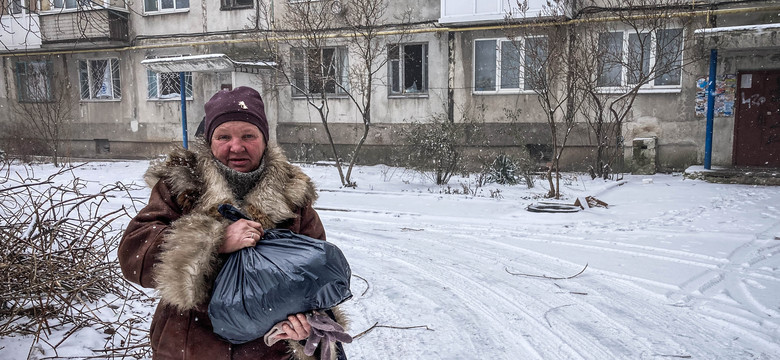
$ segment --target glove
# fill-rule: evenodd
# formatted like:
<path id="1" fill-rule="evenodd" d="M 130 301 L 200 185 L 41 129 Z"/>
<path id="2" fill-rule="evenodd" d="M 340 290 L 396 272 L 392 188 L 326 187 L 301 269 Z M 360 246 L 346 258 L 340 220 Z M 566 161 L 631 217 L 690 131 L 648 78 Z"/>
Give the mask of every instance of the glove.
<path id="1" fill-rule="evenodd" d="M 344 328 L 328 316 L 319 312 L 315 311 L 307 314 L 307 320 L 311 327 L 311 332 L 306 342 L 304 349 L 304 353 L 308 356 L 312 356 L 316 350 L 317 346 L 321 344 L 320 355 L 320 360 L 325 360 L 330 359 L 332 348 L 337 341 L 344 343 L 352 343 L 352 337 L 345 332 Z"/>

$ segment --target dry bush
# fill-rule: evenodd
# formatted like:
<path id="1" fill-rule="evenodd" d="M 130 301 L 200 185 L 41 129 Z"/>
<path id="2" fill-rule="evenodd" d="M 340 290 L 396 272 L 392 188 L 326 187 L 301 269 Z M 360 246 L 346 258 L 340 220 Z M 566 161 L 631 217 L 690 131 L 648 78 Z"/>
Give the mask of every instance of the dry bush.
<path id="1" fill-rule="evenodd" d="M 153 300 L 141 290 L 124 280 L 116 258 L 116 250 L 122 235 L 122 226 L 130 216 L 125 206 L 118 207 L 108 202 L 112 198 L 130 198 L 129 203 L 134 207 L 137 201 L 129 193 L 138 186 L 118 183 L 105 186 L 96 193 L 87 193 L 87 182 L 75 176 L 72 170 L 79 166 L 63 168 L 46 178 L 37 178 L 30 166 L 12 167 L 9 162 L 0 160 L 0 288 L 0 338 L 15 335 L 34 335 L 29 357 L 34 357 L 34 349 L 43 350 L 42 342 L 48 344 L 56 355 L 58 346 L 78 330 L 89 327 L 106 334 L 105 348 L 93 349 L 93 354 L 85 354 L 85 358 L 147 357 L 149 352 L 144 314 L 132 313 L 130 304 Z"/>

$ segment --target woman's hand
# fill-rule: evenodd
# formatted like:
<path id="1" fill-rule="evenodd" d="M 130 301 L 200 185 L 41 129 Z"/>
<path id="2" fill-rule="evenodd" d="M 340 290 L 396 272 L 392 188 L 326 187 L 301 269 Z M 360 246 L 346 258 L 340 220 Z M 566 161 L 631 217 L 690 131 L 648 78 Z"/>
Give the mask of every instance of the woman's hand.
<path id="1" fill-rule="evenodd" d="M 246 247 L 253 247 L 262 237 L 264 232 L 261 224 L 250 220 L 240 219 L 227 227 L 226 229 L 224 242 L 220 247 L 218 251 L 221 253 L 231 253 Z"/>
<path id="2" fill-rule="evenodd" d="M 284 340 L 288 339 L 297 341 L 307 339 L 311 332 L 311 327 L 307 320 L 305 315 L 301 313 L 288 316 L 288 320 L 291 325 L 285 324 L 281 326 L 284 333 L 277 336 L 278 340 Z"/>

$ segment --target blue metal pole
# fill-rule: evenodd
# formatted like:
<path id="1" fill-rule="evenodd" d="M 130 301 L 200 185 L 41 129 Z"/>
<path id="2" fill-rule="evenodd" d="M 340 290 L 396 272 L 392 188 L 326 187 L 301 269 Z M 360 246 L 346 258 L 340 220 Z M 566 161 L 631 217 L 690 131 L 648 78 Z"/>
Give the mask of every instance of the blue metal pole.
<path id="1" fill-rule="evenodd" d="M 706 125 L 705 152 L 704 157 L 704 169 L 711 169 L 712 145 L 713 128 L 714 108 L 714 96 L 716 84 L 717 51 L 717 49 L 711 49 L 709 76 L 709 81 L 707 91 L 707 102 Z"/>
<path id="2" fill-rule="evenodd" d="M 188 134 L 187 127 L 186 104 L 186 96 L 185 75 L 184 71 L 179 73 L 180 87 L 181 110 L 182 116 L 181 120 L 182 126 L 183 142 L 183 146 L 186 150 L 188 147 Z"/>

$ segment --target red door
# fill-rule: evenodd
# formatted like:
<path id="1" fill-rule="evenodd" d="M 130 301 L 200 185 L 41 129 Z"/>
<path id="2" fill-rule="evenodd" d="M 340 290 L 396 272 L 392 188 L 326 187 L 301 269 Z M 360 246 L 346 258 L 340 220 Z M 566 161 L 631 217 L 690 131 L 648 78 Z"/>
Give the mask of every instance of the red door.
<path id="1" fill-rule="evenodd" d="M 734 165 L 741 166 L 751 166 L 780 167 L 780 71 L 747 71 L 737 73 L 737 85 L 735 121 L 734 156 Z"/>

